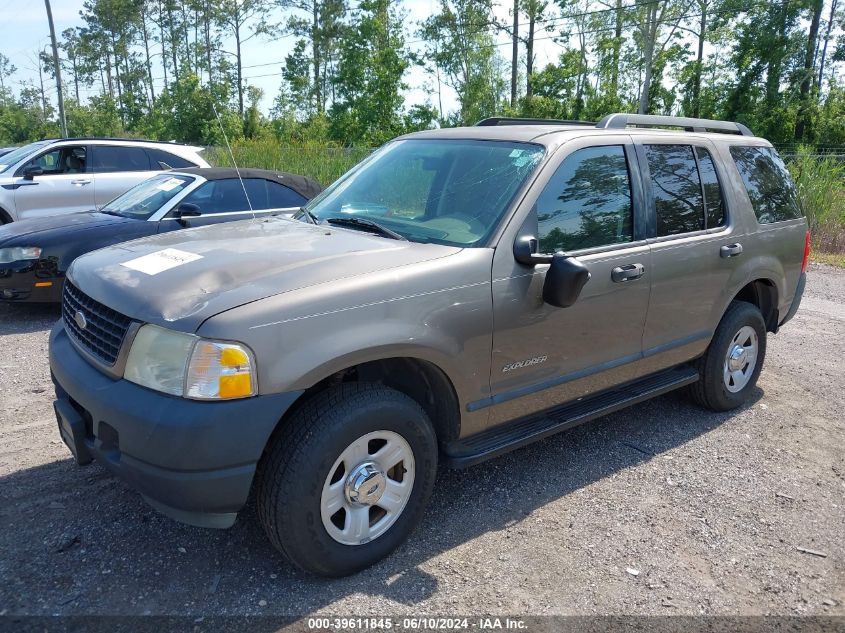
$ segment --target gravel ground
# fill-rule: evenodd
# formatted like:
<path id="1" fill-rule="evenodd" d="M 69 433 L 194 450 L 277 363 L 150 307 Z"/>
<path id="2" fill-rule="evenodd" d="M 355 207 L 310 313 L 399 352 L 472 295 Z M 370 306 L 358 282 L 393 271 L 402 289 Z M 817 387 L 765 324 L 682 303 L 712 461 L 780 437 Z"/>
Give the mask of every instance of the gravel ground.
<path id="1" fill-rule="evenodd" d="M 845 405 L 843 363 L 845 345 L 845 271 L 814 264 L 802 308 L 792 323 L 770 341 L 768 358 L 752 403 L 727 415 L 703 412 L 673 393 L 468 470 L 442 472 L 426 519 L 405 545 L 384 562 L 352 578 L 330 581 L 310 577 L 287 566 L 265 540 L 252 507 L 227 531 L 202 530 L 178 524 L 154 512 L 134 493 L 97 466 L 75 467 L 55 428 L 47 358 L 47 335 L 58 311 L 30 306 L 0 307 L 0 614 L 163 614 L 205 616 L 243 614 L 481 614 L 845 614 Z"/>

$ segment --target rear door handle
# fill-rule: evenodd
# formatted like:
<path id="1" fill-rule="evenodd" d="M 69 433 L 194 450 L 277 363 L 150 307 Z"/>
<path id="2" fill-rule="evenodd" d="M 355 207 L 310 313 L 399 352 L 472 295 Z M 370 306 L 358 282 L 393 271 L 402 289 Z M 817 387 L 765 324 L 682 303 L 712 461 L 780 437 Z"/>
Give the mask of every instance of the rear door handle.
<path id="1" fill-rule="evenodd" d="M 620 267 L 613 268 L 611 272 L 612 281 L 618 283 L 624 282 L 640 278 L 644 275 L 645 270 L 643 265 L 639 263 L 636 263 Z"/>
<path id="2" fill-rule="evenodd" d="M 733 244 L 725 245 L 720 248 L 720 257 L 724 258 L 728 258 L 733 257 L 740 255 L 743 251 L 743 246 L 739 243 L 735 243 Z"/>
<path id="3" fill-rule="evenodd" d="M 71 184 L 78 186 L 83 186 L 91 183 L 92 181 L 89 179 L 77 179 L 71 181 Z"/>

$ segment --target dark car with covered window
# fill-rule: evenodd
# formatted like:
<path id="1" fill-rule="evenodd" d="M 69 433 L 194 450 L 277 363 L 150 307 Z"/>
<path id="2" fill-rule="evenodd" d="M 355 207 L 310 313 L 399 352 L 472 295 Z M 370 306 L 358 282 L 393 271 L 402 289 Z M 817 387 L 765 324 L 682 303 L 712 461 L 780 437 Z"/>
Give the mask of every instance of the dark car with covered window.
<path id="1" fill-rule="evenodd" d="M 282 172 L 252 169 L 210 168 L 190 168 L 155 175 L 114 199 L 99 210 L 24 220 L 0 226 L 0 301 L 59 302 L 65 273 L 72 261 L 82 254 L 107 246 L 142 237 L 193 227 L 271 215 L 292 214 L 322 190 L 311 178 Z"/>

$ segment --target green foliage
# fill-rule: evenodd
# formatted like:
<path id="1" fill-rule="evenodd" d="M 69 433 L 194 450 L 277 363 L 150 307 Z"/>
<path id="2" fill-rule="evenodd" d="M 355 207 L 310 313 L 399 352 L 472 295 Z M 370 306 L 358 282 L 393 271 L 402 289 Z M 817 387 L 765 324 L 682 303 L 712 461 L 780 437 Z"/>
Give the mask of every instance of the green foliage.
<path id="1" fill-rule="evenodd" d="M 310 144 L 299 146 L 281 145 L 278 140 L 270 138 L 238 140 L 232 144 L 232 152 L 237 166 L 286 171 L 311 177 L 325 186 L 329 184 L 367 156 L 373 150 L 363 147 L 328 147 L 324 145 Z M 208 149 L 204 156 L 209 163 L 215 166 L 233 166 L 232 158 L 225 146 L 216 146 Z"/>
<path id="2" fill-rule="evenodd" d="M 789 169 L 795 181 L 803 210 L 807 217 L 814 246 L 823 252 L 834 253 L 845 253 L 845 161 L 840 157 L 828 157 L 815 154 L 812 148 L 802 146 L 789 162 Z"/>

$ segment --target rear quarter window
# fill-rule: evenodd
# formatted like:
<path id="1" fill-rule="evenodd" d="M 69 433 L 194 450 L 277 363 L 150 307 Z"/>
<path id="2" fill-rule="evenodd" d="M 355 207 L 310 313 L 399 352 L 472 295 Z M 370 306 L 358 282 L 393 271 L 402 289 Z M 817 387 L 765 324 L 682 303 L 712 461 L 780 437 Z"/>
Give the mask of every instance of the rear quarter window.
<path id="1" fill-rule="evenodd" d="M 183 169 L 187 168 L 198 167 L 198 165 L 184 158 L 163 150 L 155 148 L 146 148 L 146 151 L 155 170 L 161 169 L 165 170 L 170 169 Z"/>
<path id="2" fill-rule="evenodd" d="M 731 146 L 730 151 L 743 181 L 758 223 L 765 224 L 800 218 L 802 214 L 795 186 L 784 163 L 771 147 Z"/>

